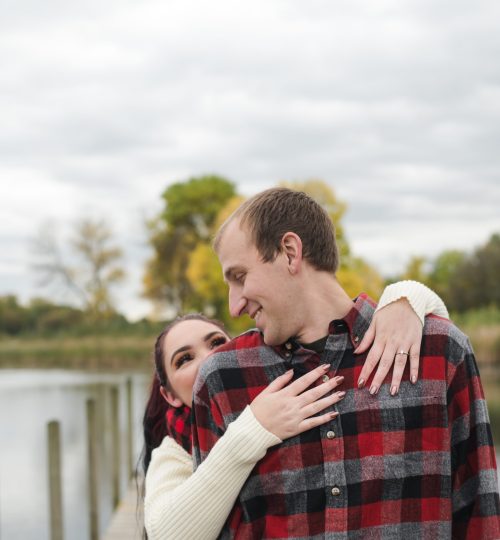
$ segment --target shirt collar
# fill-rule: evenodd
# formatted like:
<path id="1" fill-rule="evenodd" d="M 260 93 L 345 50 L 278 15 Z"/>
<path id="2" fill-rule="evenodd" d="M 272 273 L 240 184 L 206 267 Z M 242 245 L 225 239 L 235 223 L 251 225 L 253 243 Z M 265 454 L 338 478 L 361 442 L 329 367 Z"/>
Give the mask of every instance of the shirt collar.
<path id="1" fill-rule="evenodd" d="M 353 347 L 357 347 L 363 338 L 370 324 L 377 304 L 365 293 L 362 293 L 354 299 L 352 307 L 343 319 L 336 319 L 331 321 L 329 327 L 329 334 L 334 334 L 339 332 L 338 327 L 342 324 L 348 325 L 347 326 Z M 292 338 L 282 345 L 273 347 L 277 353 L 288 358 L 291 354 L 302 346 L 295 338 Z"/>
<path id="2" fill-rule="evenodd" d="M 377 304 L 365 293 L 361 293 L 354 301 L 352 308 L 341 321 L 343 321 L 348 327 L 352 344 L 356 347 L 362 340 L 371 322 Z M 330 322 L 329 331 L 331 334 L 335 333 L 335 324 L 339 322 L 336 320 Z"/>

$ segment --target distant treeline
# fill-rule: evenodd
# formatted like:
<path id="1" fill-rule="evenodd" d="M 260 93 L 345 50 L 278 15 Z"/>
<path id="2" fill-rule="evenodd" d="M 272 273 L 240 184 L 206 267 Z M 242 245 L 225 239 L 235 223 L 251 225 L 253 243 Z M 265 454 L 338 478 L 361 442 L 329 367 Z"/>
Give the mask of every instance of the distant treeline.
<path id="1" fill-rule="evenodd" d="M 492 235 L 486 243 L 469 252 L 454 250 L 443 251 L 438 257 L 430 260 L 422 256 L 414 256 L 408 264 L 405 272 L 397 278 L 418 280 L 426 284 L 438 293 L 452 312 L 462 313 L 472 310 L 491 308 L 491 314 L 495 313 L 495 308 L 500 308 L 500 233 Z"/>
<path id="2" fill-rule="evenodd" d="M 112 289 L 120 283 L 125 273 L 121 259 L 123 250 L 114 241 L 110 230 L 104 221 L 85 219 L 77 223 L 70 238 L 58 238 L 57 231 L 46 230 L 37 241 L 37 258 L 34 266 L 42 286 L 58 287 L 76 300 L 80 308 L 56 304 L 44 299 L 34 299 L 23 306 L 15 296 L 0 297 L 0 336 L 18 336 L 31 335 L 37 337 L 129 334 L 141 336 L 154 335 L 163 325 L 147 320 L 131 323 L 116 310 Z M 198 311 L 209 313 L 223 321 L 232 333 L 239 333 L 253 324 L 249 318 L 232 319 L 228 311 L 227 288 L 223 281 L 219 263 L 211 245 L 211 240 L 219 227 L 244 198 L 237 192 L 235 183 L 221 176 L 205 175 L 170 184 L 162 195 L 163 209 L 148 224 L 148 241 L 153 254 L 144 267 L 142 295 L 158 306 L 179 313 Z M 496 233 L 484 244 L 469 252 L 454 250 L 445 251 L 433 258 L 417 255 L 411 258 L 403 274 L 390 277 L 390 283 L 401 279 L 412 279 L 425 283 L 439 294 L 451 312 L 460 316 L 474 310 L 493 317 L 500 311 L 500 234 Z M 383 288 L 384 279 L 372 265 L 351 250 L 342 222 L 347 206 L 327 183 L 317 179 L 282 184 L 307 192 L 324 207 L 335 224 L 341 263 L 336 277 L 352 298 L 362 291 L 377 299 Z"/>
<path id="3" fill-rule="evenodd" d="M 22 336 L 31 337 L 76 337 L 94 335 L 122 335 L 145 336 L 155 335 L 160 332 L 165 323 L 145 319 L 135 322 L 130 322 L 121 314 L 117 312 L 109 312 L 104 316 L 96 317 L 94 312 L 90 312 L 70 306 L 56 304 L 44 299 L 33 299 L 26 305 L 22 305 L 14 295 L 0 296 L 0 336 L 18 337 Z"/>

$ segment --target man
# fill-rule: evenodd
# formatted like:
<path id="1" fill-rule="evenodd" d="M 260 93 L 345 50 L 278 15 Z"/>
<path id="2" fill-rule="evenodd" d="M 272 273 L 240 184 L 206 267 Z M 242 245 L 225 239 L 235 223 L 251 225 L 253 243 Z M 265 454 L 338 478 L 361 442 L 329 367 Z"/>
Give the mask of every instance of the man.
<path id="1" fill-rule="evenodd" d="M 420 357 L 420 375 L 417 382 L 405 379 L 396 393 L 388 377 L 380 385 L 368 380 L 370 392 L 360 389 L 359 379 L 365 356 L 352 354 L 372 320 L 375 304 L 363 294 L 353 302 L 335 278 L 338 262 L 333 225 L 325 211 L 307 195 L 280 187 L 263 192 L 245 202 L 221 228 L 214 244 L 229 288 L 229 303 L 232 316 L 249 313 L 258 329 L 241 335 L 212 356 L 201 369 L 195 389 L 193 455 L 199 465 L 227 427 L 271 380 L 293 367 L 296 377 L 322 363 L 330 364 L 329 376 L 343 376 L 344 399 L 331 409 L 341 414 L 330 422 L 272 448 L 255 468 L 243 489 L 220 537 L 255 538 L 433 538 L 500 539 L 498 490 L 495 458 L 487 411 L 475 361 L 468 339 L 449 321 L 432 315 L 426 319 Z M 409 351 L 398 351 L 403 358 Z"/>

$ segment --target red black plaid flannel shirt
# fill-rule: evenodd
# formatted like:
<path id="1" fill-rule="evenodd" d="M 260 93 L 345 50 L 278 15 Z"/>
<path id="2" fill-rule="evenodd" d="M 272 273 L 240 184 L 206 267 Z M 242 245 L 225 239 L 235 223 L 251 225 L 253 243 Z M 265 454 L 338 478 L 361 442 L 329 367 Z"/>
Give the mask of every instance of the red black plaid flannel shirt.
<path id="1" fill-rule="evenodd" d="M 166 423 L 167 434 L 171 437 L 189 453 L 192 454 L 192 440 L 191 417 L 191 408 L 185 405 L 181 407 L 174 407 L 169 405 L 167 409 L 165 417 Z"/>
<path id="2" fill-rule="evenodd" d="M 221 534 L 221 538 L 255 539 L 260 538 L 312 538 L 429 539 L 464 538 L 472 540 L 500 539 L 498 488 L 495 457 L 487 410 L 476 364 L 468 339 L 450 321 L 432 316 L 426 319 L 421 350 L 419 381 L 411 385 L 406 372 L 398 396 L 390 396 L 391 373 L 376 396 L 371 396 L 366 389 L 358 390 L 356 384 L 366 355 L 353 355 L 353 349 L 365 333 L 373 315 L 374 303 L 362 294 L 348 315 L 342 321 L 332 321 L 326 347 L 321 357 L 292 341 L 279 348 L 266 347 L 258 331 L 250 331 L 224 345 L 202 366 L 195 389 L 194 405 L 193 456 L 197 465 L 203 460 L 228 426 L 266 385 L 292 366 L 297 377 L 321 363 L 331 363 L 330 376 L 341 375 L 345 377 L 342 387 L 347 393 L 344 399 L 331 409 L 341 412 L 336 419 L 271 448 L 256 466 L 245 484 Z"/>

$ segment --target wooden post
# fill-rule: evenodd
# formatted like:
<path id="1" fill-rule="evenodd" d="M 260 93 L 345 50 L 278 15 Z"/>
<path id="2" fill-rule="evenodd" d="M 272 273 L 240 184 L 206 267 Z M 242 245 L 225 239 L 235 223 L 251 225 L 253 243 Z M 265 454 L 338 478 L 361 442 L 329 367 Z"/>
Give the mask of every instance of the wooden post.
<path id="1" fill-rule="evenodd" d="M 48 432 L 48 462 L 49 484 L 50 514 L 50 536 L 51 540 L 63 540 L 63 522 L 62 499 L 61 464 L 60 439 L 60 426 L 58 421 L 52 421 L 47 424 Z"/>
<path id="2" fill-rule="evenodd" d="M 99 540 L 98 498 L 97 458 L 97 436 L 95 400 L 89 398 L 86 403 L 87 413 L 88 459 L 88 481 L 90 536 L 90 540 Z"/>
<path id="3" fill-rule="evenodd" d="M 111 431 L 112 459 L 112 498 L 113 510 L 117 507 L 120 501 L 120 481 L 121 459 L 121 455 L 120 451 L 121 447 L 120 432 L 119 404 L 119 389 L 115 386 L 111 386 Z"/>
<path id="4" fill-rule="evenodd" d="M 128 476 L 127 480 L 133 477 L 134 471 L 134 459 L 133 436 L 133 404 L 132 379 L 128 378 L 126 383 L 127 393 L 127 432 L 128 468 L 127 472 Z"/>

